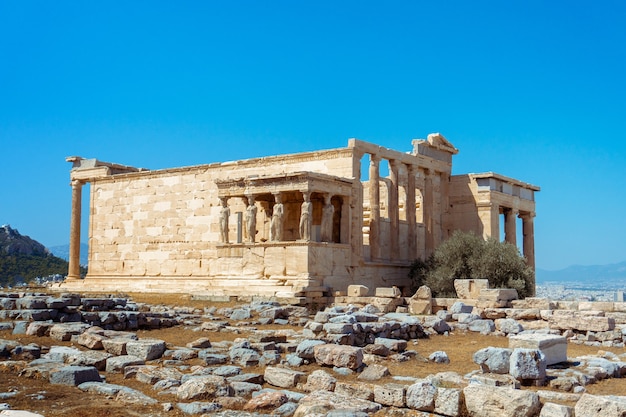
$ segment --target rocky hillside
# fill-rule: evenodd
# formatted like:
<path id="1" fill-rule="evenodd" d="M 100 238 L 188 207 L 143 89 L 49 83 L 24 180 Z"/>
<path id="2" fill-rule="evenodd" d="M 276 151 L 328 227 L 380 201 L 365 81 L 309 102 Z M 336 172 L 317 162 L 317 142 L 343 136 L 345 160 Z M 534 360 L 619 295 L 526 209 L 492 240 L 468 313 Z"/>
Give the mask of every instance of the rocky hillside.
<path id="1" fill-rule="evenodd" d="M 0 286 L 15 285 L 29 282 L 38 277 L 45 277 L 57 274 L 66 275 L 68 268 L 68 263 L 64 260 L 52 255 L 48 249 L 43 245 L 27 236 L 21 235 L 17 230 L 12 228 L 8 225 L 4 225 L 0 227 Z"/>
<path id="2" fill-rule="evenodd" d="M 32 239 L 28 236 L 22 236 L 16 229 L 12 229 L 10 225 L 2 225 L 0 228 L 0 252 L 4 255 L 23 255 L 46 256 L 50 254 L 50 253 L 46 247 L 40 243 Z"/>

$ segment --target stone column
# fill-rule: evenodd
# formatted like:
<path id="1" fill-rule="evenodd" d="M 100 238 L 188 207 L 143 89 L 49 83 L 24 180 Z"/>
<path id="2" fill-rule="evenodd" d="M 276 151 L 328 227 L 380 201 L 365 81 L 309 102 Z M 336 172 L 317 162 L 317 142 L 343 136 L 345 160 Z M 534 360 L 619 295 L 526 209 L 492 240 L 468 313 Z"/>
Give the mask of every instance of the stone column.
<path id="1" fill-rule="evenodd" d="M 423 169 L 424 177 L 424 188 L 422 204 L 423 208 L 423 220 L 425 231 L 425 256 L 428 257 L 435 251 L 434 233 L 433 229 L 434 225 L 433 216 L 434 194 L 433 189 L 432 171 L 427 169 Z"/>
<path id="2" fill-rule="evenodd" d="M 363 217 L 364 213 L 363 200 L 363 185 L 361 181 L 361 160 L 364 154 L 354 150 L 352 162 L 353 164 L 352 171 L 353 183 L 351 196 L 349 200 L 349 205 L 348 209 L 350 214 L 350 219 L 347 223 L 349 229 L 348 231 L 350 239 L 341 243 L 350 243 L 352 248 L 351 257 L 351 266 L 358 266 L 361 262 L 363 258 Z M 343 205 L 346 205 L 346 200 Z"/>
<path id="3" fill-rule="evenodd" d="M 406 202 L 406 218 L 408 226 L 408 260 L 412 260 L 417 257 L 416 236 L 416 212 L 415 208 L 416 204 L 416 182 L 415 177 L 416 173 L 414 165 L 409 164 L 407 167 L 408 175 L 407 179 Z"/>
<path id="4" fill-rule="evenodd" d="M 370 154 L 369 181 L 370 218 L 369 233 L 370 255 L 370 260 L 375 260 L 380 259 L 381 254 L 380 253 L 380 201 L 379 178 L 379 170 L 380 156 L 374 154 Z"/>
<path id="5" fill-rule="evenodd" d="M 494 203 L 483 203 L 478 205 L 478 214 L 482 229 L 482 235 L 485 240 L 491 237 L 497 240 L 500 239 L 499 235 L 500 231 L 499 222 L 499 211 L 500 209 L 498 205 Z"/>
<path id="6" fill-rule="evenodd" d="M 517 243 L 516 236 L 516 218 L 518 214 L 517 210 L 509 208 L 504 209 L 505 227 L 505 241 L 514 245 L 518 244 Z"/>
<path id="7" fill-rule="evenodd" d="M 535 213 L 525 213 L 519 214 L 523 222 L 523 254 L 526 259 L 527 264 L 534 270 L 535 268 L 534 240 L 534 221 Z"/>
<path id="8" fill-rule="evenodd" d="M 81 213 L 82 187 L 84 183 L 78 180 L 71 180 L 72 194 L 71 218 L 70 227 L 70 234 L 69 263 L 67 279 L 80 279 L 80 257 Z"/>
<path id="9" fill-rule="evenodd" d="M 530 296 L 535 296 L 536 286 L 534 270 L 535 270 L 534 238 L 534 219 L 535 215 L 534 211 L 529 213 L 519 214 L 523 221 L 523 254 L 526 259 L 527 265 L 533 269 L 531 292 Z"/>
<path id="10" fill-rule="evenodd" d="M 389 191 L 388 200 L 388 208 L 390 224 L 390 259 L 393 260 L 399 259 L 399 203 L 398 180 L 398 172 L 399 168 L 397 160 L 389 160 L 391 186 Z"/>

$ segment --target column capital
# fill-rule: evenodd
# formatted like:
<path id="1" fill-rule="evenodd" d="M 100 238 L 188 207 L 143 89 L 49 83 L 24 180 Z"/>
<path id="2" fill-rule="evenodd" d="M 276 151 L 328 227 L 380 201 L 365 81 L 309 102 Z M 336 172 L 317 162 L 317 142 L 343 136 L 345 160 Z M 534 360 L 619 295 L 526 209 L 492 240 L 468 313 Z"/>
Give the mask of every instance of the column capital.
<path id="1" fill-rule="evenodd" d="M 381 156 L 377 154 L 370 153 L 370 164 L 375 163 L 376 163 L 380 162 L 381 158 Z"/>
<path id="2" fill-rule="evenodd" d="M 525 220 L 533 220 L 534 217 L 536 217 L 536 213 L 534 212 L 519 212 L 518 217 Z"/>

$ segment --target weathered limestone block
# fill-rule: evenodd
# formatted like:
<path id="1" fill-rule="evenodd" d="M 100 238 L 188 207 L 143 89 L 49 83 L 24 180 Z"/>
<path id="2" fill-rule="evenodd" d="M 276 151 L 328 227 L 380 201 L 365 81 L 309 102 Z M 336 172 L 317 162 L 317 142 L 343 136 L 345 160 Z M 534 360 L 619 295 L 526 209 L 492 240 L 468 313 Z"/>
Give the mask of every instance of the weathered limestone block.
<path id="1" fill-rule="evenodd" d="M 101 382 L 101 379 L 97 369 L 91 366 L 66 366 L 51 372 L 49 376 L 49 382 L 52 384 L 57 384 L 75 386 L 80 385 L 81 383 L 93 381 L 96 382 Z"/>
<path id="2" fill-rule="evenodd" d="M 431 381 L 425 380 L 420 380 L 408 387 L 406 391 L 406 403 L 407 407 L 421 411 L 433 412 L 435 409 L 435 398 L 437 394 L 437 388 L 433 385 Z"/>
<path id="3" fill-rule="evenodd" d="M 243 408 L 244 411 L 254 412 L 266 410 L 270 411 L 275 409 L 288 402 L 288 398 L 287 395 L 279 391 L 272 392 L 264 392 L 253 398 L 248 401 Z"/>
<path id="4" fill-rule="evenodd" d="M 106 352 L 96 351 L 85 351 L 75 355 L 70 356 L 67 360 L 68 365 L 86 366 L 90 366 L 94 367 L 100 371 L 104 371 L 106 368 L 106 362 L 112 355 Z"/>
<path id="5" fill-rule="evenodd" d="M 355 412 L 374 413 L 382 408 L 381 405 L 375 402 L 364 400 L 359 398 L 342 395 L 336 392 L 322 391 L 315 391 L 303 397 L 299 402 L 294 417 L 305 417 L 315 415 L 326 415 L 329 411 L 336 410 L 342 410 Z"/>
<path id="6" fill-rule="evenodd" d="M 228 397 L 233 395 L 233 390 L 224 377 L 213 375 L 204 375 L 200 376 L 195 376 L 191 377 L 181 384 L 177 389 L 176 395 L 179 400 L 184 401 L 200 399 L 207 399 L 221 397 Z"/>
<path id="7" fill-rule="evenodd" d="M 363 362 L 363 352 L 361 348 L 343 345 L 327 344 L 322 345 L 318 345 L 314 347 L 314 354 L 316 362 L 321 365 L 326 365 L 340 367 L 346 367 L 354 370 L 360 367 Z"/>
<path id="8" fill-rule="evenodd" d="M 512 349 L 520 348 L 531 349 L 536 349 L 541 351 L 545 357 L 547 366 L 567 361 L 567 339 L 563 336 L 546 334 L 532 333 L 530 334 L 517 335 L 509 337 L 509 348 Z"/>
<path id="9" fill-rule="evenodd" d="M 404 407 L 405 405 L 405 399 L 406 387 L 405 385 L 389 383 L 381 386 L 377 384 L 374 388 L 374 401 L 380 404 L 387 406 Z"/>
<path id="10" fill-rule="evenodd" d="M 626 415 L 626 396 L 600 396 L 587 394 L 585 393 L 576 404 L 574 412 L 576 417 L 595 417 L 618 416 L 622 416 Z"/>
<path id="11" fill-rule="evenodd" d="M 592 331 L 596 332 L 603 331 L 609 331 L 615 329 L 615 319 L 608 317 L 604 317 L 604 312 L 586 311 L 560 310 L 554 310 L 552 315 L 548 317 L 550 327 L 562 330 L 573 329 L 571 330 L 588 331 Z"/>
<path id="12" fill-rule="evenodd" d="M 471 314 L 473 310 L 473 306 L 464 303 L 459 301 L 455 301 L 449 309 L 450 313 L 454 315 L 455 314 Z"/>
<path id="13" fill-rule="evenodd" d="M 375 290 L 375 297 L 392 298 L 398 298 L 402 296 L 401 291 L 396 287 L 377 287 Z"/>
<path id="14" fill-rule="evenodd" d="M 461 388 L 442 388 L 437 388 L 437 393 L 435 401 L 435 408 L 434 410 L 435 414 L 451 417 L 456 417 L 461 415 L 463 404 L 463 394 Z"/>
<path id="15" fill-rule="evenodd" d="M 336 394 L 351 398 L 357 398 L 365 400 L 372 401 L 374 398 L 373 386 L 369 384 L 359 383 L 361 384 L 354 384 L 338 381 L 337 381 L 335 385 L 335 389 L 334 391 Z"/>
<path id="16" fill-rule="evenodd" d="M 578 311 L 598 311 L 609 312 L 614 311 L 614 302 L 602 302 L 594 301 L 596 302 L 586 301 L 578 301 Z"/>
<path id="17" fill-rule="evenodd" d="M 120 356 L 109 357 L 106 361 L 106 373 L 119 373 L 123 372 L 125 367 L 129 366 L 138 365 L 142 365 L 145 363 L 142 359 L 135 356 L 129 355 L 124 355 Z"/>
<path id="18" fill-rule="evenodd" d="M 539 417 L 573 417 L 573 408 L 567 406 L 549 402 L 544 403 L 540 413 Z"/>
<path id="19" fill-rule="evenodd" d="M 318 390 L 334 391 L 337 379 L 325 371 L 323 370 L 315 370 L 307 377 L 307 381 L 302 388 L 306 391 L 310 392 Z"/>
<path id="20" fill-rule="evenodd" d="M 322 345 L 326 343 L 316 339 L 307 339 L 300 342 L 296 348 L 295 352 L 298 357 L 305 359 L 315 359 L 314 351 L 314 347 L 318 345 Z"/>
<path id="21" fill-rule="evenodd" d="M 146 361 L 157 359 L 162 356 L 166 349 L 166 345 L 164 341 L 155 339 L 140 339 L 138 340 L 129 340 L 126 345 L 126 350 L 128 355 L 132 355 L 138 357 L 143 360 Z"/>
<path id="22" fill-rule="evenodd" d="M 505 301 L 507 302 L 518 299 L 518 295 L 516 289 L 494 289 L 484 288 L 480 290 L 478 299 L 481 301 L 490 301 L 494 302 Z"/>
<path id="23" fill-rule="evenodd" d="M 493 320 L 487 319 L 477 319 L 479 320 L 474 320 L 469 323 L 468 330 L 476 332 L 480 332 L 482 334 L 489 334 L 495 331 L 495 324 Z"/>
<path id="24" fill-rule="evenodd" d="M 511 308 L 505 310 L 507 318 L 517 320 L 536 320 L 541 318 L 541 310 L 532 308 L 528 309 Z M 546 311 L 551 311 L 550 309 Z"/>
<path id="25" fill-rule="evenodd" d="M 469 385 L 463 389 L 463 392 L 468 413 L 471 417 L 530 417 L 535 416 L 539 413 L 541 406 L 539 398 L 537 394 L 531 391 L 521 390 L 480 385 Z"/>
<path id="26" fill-rule="evenodd" d="M 506 334 L 517 334 L 523 331 L 523 326 L 516 320 L 507 318 L 505 319 L 496 319 L 495 322 L 496 329 Z"/>
<path id="27" fill-rule="evenodd" d="M 510 375 L 521 381 L 533 380 L 543 382 L 546 376 L 546 361 L 545 356 L 539 349 L 533 349 L 515 348 L 511 354 L 509 371 Z"/>
<path id="28" fill-rule="evenodd" d="M 114 338 L 112 339 L 102 339 L 101 342 L 104 350 L 109 353 L 118 356 L 127 354 L 126 348 L 127 342 L 132 339 L 120 338 Z"/>
<path id="29" fill-rule="evenodd" d="M 378 345 L 382 345 L 386 347 L 391 351 L 398 352 L 403 352 L 407 347 L 407 341 L 398 339 L 383 338 L 379 337 L 374 339 L 374 344 Z"/>
<path id="30" fill-rule="evenodd" d="M 367 296 L 369 292 L 369 288 L 363 285 L 349 285 L 347 289 L 347 296 L 352 297 L 362 297 Z"/>
<path id="31" fill-rule="evenodd" d="M 385 366 L 378 364 L 374 363 L 369 365 L 361 372 L 357 378 L 358 380 L 374 381 L 378 380 L 386 376 L 390 375 L 389 369 Z"/>
<path id="32" fill-rule="evenodd" d="M 521 300 L 512 300 L 511 303 L 512 307 L 518 309 L 529 309 L 548 310 L 552 310 L 556 308 L 556 304 L 549 299 L 545 298 L 528 297 Z"/>
<path id="33" fill-rule="evenodd" d="M 82 333 L 92 326 L 88 324 L 84 323 L 60 323 L 52 326 L 49 332 L 51 338 L 56 340 L 63 341 L 70 341 L 73 335 L 78 335 Z"/>
<path id="34" fill-rule="evenodd" d="M 426 299 L 428 300 L 420 299 L 409 299 L 409 312 L 414 315 L 428 315 L 432 314 L 432 299 Z"/>
<path id="35" fill-rule="evenodd" d="M 306 375 L 306 373 L 285 368 L 271 367 L 266 367 L 264 375 L 264 380 L 271 385 L 272 385 L 284 388 L 292 388 L 296 386 Z"/>
<path id="36" fill-rule="evenodd" d="M 431 300 L 432 298 L 432 292 L 430 288 L 427 286 L 423 285 L 418 288 L 416 292 L 411 298 L 411 299 L 416 300 Z"/>
<path id="37" fill-rule="evenodd" d="M 492 347 L 488 347 L 479 350 L 473 354 L 473 361 L 480 366 L 483 373 L 505 374 L 509 372 L 510 363 L 511 349 Z"/>
<path id="38" fill-rule="evenodd" d="M 457 296 L 460 299 L 478 299 L 481 290 L 489 288 L 489 284 L 487 279 L 454 279 L 454 285 Z"/>
<path id="39" fill-rule="evenodd" d="M 99 331 L 90 331 L 91 329 L 79 335 L 77 339 L 77 342 L 79 345 L 87 347 L 89 349 L 95 350 L 99 350 L 103 349 L 103 345 L 102 341 L 106 338 L 103 330 Z"/>
<path id="40" fill-rule="evenodd" d="M 27 335 L 34 336 L 42 337 L 49 334 L 50 328 L 55 324 L 47 322 L 31 322 L 28 326 L 26 333 Z"/>

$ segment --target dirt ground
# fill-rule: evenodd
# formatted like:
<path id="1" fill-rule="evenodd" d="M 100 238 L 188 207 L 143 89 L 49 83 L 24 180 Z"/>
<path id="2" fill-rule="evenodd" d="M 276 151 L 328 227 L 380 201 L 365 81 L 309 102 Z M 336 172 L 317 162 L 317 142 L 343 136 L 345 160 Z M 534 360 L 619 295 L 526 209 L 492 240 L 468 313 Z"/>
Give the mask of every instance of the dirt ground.
<path id="1" fill-rule="evenodd" d="M 140 406 L 121 404 L 105 396 L 81 392 L 78 388 L 51 384 L 44 380 L 35 380 L 17 376 L 17 372 L 10 372 L 0 367 L 0 393 L 17 392 L 15 397 L 0 399 L 0 403 L 9 403 L 12 409 L 21 409 L 39 413 L 47 417 L 75 416 L 79 417 L 164 416 L 181 417 L 186 415 L 177 409 L 165 413 L 162 406 Z M 393 376 L 425 377 L 430 374 L 447 371 L 454 371 L 463 375 L 479 368 L 471 359 L 475 351 L 488 346 L 507 347 L 508 341 L 506 337 L 486 336 L 470 332 L 466 333 L 456 333 L 446 336 L 438 335 L 409 342 L 407 349 L 418 351 L 418 356 L 407 362 L 384 362 Z M 180 326 L 172 328 L 137 331 L 140 338 L 154 338 L 165 340 L 169 346 L 182 346 L 201 337 L 207 337 L 213 342 L 245 337 L 245 327 L 240 334 L 203 331 L 199 332 Z M 212 306 L 221 307 L 234 306 L 231 304 L 189 300 L 190 297 L 171 295 L 129 294 L 133 300 L 154 305 L 185 306 L 201 308 Z M 118 374 L 106 374 L 106 382 L 129 386 L 163 402 L 177 403 L 175 396 L 159 395 L 149 386 L 133 379 L 125 380 Z M 626 395 L 626 378 L 605 380 L 587 387 L 587 392 L 599 395 Z M 22 344 L 35 343 L 41 346 L 61 345 L 73 346 L 71 342 L 61 342 L 45 337 L 14 335 L 9 331 L 0 331 L 0 339 L 16 340 Z M 568 357 L 597 354 L 599 348 L 568 344 Z M 431 353 L 440 350 L 446 352 L 450 359 L 450 364 L 435 364 L 425 360 Z M 342 376 L 333 374 L 338 380 L 356 382 L 356 375 Z M 258 329 L 284 329 L 289 326 L 254 326 Z M 300 369 L 308 373 L 320 367 L 315 365 L 306 365 Z M 625 353 L 626 349 L 605 349 L 617 354 Z M 248 368 L 247 372 L 263 373 L 262 368 Z M 394 382 L 390 376 L 378 383 Z"/>

